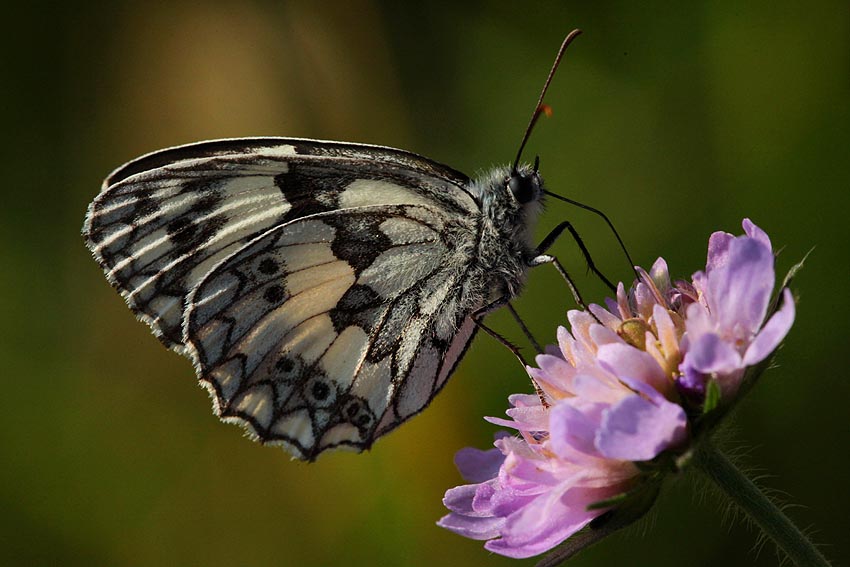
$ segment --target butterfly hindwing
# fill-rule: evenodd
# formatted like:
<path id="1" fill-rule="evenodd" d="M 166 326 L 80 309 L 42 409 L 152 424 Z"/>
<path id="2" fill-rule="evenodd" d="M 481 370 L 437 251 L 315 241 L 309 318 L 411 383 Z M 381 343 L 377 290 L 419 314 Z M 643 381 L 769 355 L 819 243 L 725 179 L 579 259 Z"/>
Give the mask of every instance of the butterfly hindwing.
<path id="1" fill-rule="evenodd" d="M 474 325 L 456 303 L 465 264 L 454 249 L 475 238 L 475 225 L 453 218 L 438 206 L 414 205 L 367 205 L 321 213 L 285 223 L 254 239 L 208 274 L 190 296 L 183 337 L 201 378 L 213 395 L 216 414 L 245 426 L 263 442 L 283 444 L 303 459 L 311 459 L 329 447 L 368 448 L 376 438 L 423 409 L 444 384 L 474 334 Z"/>

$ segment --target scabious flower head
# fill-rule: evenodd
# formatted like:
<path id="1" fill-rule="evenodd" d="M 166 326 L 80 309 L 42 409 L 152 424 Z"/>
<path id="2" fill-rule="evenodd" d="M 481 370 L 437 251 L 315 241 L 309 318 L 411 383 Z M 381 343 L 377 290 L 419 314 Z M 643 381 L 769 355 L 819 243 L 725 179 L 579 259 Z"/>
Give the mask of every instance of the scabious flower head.
<path id="1" fill-rule="evenodd" d="M 768 236 L 746 218 L 743 237 L 720 232 L 711 235 L 706 269 L 693 275 L 692 282 L 671 282 L 665 261 L 659 258 L 648 273 L 638 268 L 639 278 L 628 291 L 620 283 L 616 299 L 567 313 L 571 331 L 562 327 L 557 330 L 558 343 L 536 358 L 537 367 L 527 369 L 536 386 L 537 394 L 510 396 L 509 420 L 488 417 L 488 421 L 517 430 L 519 436 L 500 435 L 491 450 L 464 449 L 457 453 L 455 463 L 468 484 L 448 490 L 443 502 L 450 511 L 438 524 L 469 538 L 484 540 L 486 549 L 511 557 L 529 557 L 551 549 L 612 508 L 619 508 L 644 487 L 657 482 L 672 460 L 689 450 L 708 388 L 716 386 L 721 402 L 733 399 L 747 368 L 767 358 L 787 333 L 795 316 L 790 291 L 783 290 L 783 305 L 764 325 L 774 285 L 773 254 Z M 644 513 L 651 501 L 636 516 Z"/>

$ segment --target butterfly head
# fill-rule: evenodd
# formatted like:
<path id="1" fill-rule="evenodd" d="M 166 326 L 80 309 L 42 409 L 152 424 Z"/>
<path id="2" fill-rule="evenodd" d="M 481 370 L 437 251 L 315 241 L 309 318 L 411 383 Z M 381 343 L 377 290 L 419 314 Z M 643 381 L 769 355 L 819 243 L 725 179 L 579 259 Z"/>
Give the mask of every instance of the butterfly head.
<path id="1" fill-rule="evenodd" d="M 505 189 L 504 193 L 508 195 L 513 204 L 507 208 L 513 213 L 508 215 L 513 218 L 519 232 L 528 233 L 542 209 L 544 193 L 543 181 L 538 171 L 538 161 L 536 160 L 534 166 L 530 167 L 526 165 L 511 169 L 508 176 L 504 179 Z"/>
<path id="2" fill-rule="evenodd" d="M 512 169 L 509 176 L 506 181 L 507 187 L 517 204 L 521 206 L 538 201 L 542 195 L 542 180 L 538 172 L 539 160 L 536 160 L 535 165 L 533 169 L 523 168 Z"/>
<path id="3" fill-rule="evenodd" d="M 536 168 L 526 164 L 522 164 L 515 168 L 509 166 L 496 168 L 488 175 L 477 180 L 470 188 L 480 207 L 483 217 L 489 220 L 492 227 L 511 241 L 524 242 L 530 237 L 530 233 L 538 215 L 541 211 L 544 192 L 543 180 Z"/>

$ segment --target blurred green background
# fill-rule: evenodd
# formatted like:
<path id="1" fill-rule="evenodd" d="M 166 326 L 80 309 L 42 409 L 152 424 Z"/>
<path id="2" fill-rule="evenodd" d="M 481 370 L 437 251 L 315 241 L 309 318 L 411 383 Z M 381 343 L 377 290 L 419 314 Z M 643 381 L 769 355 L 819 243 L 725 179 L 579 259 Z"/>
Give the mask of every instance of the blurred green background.
<path id="1" fill-rule="evenodd" d="M 511 355 L 486 336 L 479 337 L 451 383 L 428 411 L 377 444 L 369 454 L 330 453 L 311 466 L 245 440 L 238 428 L 218 423 L 188 361 L 162 348 L 108 285 L 78 236 L 86 207 L 109 170 L 148 150 L 209 138 L 251 135 L 286 135 L 377 143 L 409 149 L 471 173 L 511 160 L 560 40 L 574 26 L 586 30 L 570 49 L 547 99 L 555 115 L 540 122 L 525 157 L 539 156 L 550 189 L 606 210 L 619 228 L 638 263 L 646 266 L 663 254 L 675 275 L 686 276 L 703 266 L 707 236 L 718 229 L 739 233 L 741 218 L 750 216 L 773 237 L 782 272 L 816 247 L 796 282 L 798 317 L 777 362 L 736 415 L 735 436 L 747 463 L 782 500 L 801 505 L 788 510 L 837 563 L 848 565 L 848 355 L 848 189 L 850 185 L 850 9 L 847 2 L 650 5 L 620 1 L 592 7 L 576 2 L 420 3 L 356 0 L 348 2 L 114 2 L 4 8 L 2 106 L 4 127 L 0 299 L 3 410 L 0 414 L 0 563 L 11 565 L 532 565 L 488 554 L 476 543 L 437 528 L 443 491 L 461 482 L 451 458 L 462 446 L 488 446 L 496 429 L 481 418 L 504 413 L 507 395 L 530 387 Z M 770 543 L 759 551 L 754 530 L 725 519 L 723 508 L 686 477 L 669 483 L 650 520 L 587 551 L 571 565 L 777 565 Z M 539 338 L 551 342 L 571 300 L 552 269 L 536 271 L 518 306 Z M 609 277 L 628 278 L 628 267 L 599 219 L 556 202 L 539 223 L 541 236 L 563 218 L 572 218 Z M 570 266 L 587 298 L 601 299 L 604 289 L 585 273 L 574 246 L 565 238 L 554 250 Z M 522 339 L 502 313 L 491 321 L 507 335 Z"/>

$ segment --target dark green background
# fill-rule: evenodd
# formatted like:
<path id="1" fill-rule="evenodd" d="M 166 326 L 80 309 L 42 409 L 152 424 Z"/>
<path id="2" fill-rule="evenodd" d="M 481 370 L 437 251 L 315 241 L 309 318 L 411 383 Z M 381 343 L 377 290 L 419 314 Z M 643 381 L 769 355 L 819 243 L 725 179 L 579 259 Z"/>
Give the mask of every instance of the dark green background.
<path id="1" fill-rule="evenodd" d="M 555 115 L 541 122 L 526 155 L 540 154 L 549 189 L 602 208 L 615 220 L 638 263 L 646 266 L 663 254 L 675 275 L 686 276 L 703 265 L 707 236 L 716 229 L 740 232 L 740 219 L 749 215 L 773 237 L 782 271 L 816 247 L 794 286 L 799 298 L 797 322 L 778 358 L 780 368 L 769 372 L 736 415 L 735 435 L 749 465 L 782 500 L 802 505 L 788 511 L 839 564 L 850 564 L 848 476 L 848 211 L 850 119 L 850 9 L 847 2 L 666 4 L 615 2 L 592 9 L 577 3 L 449 3 L 428 5 L 360 0 L 343 3 L 203 2 L 112 2 L 106 7 L 37 5 L 17 13 L 4 10 L 2 103 L 4 128 L 0 288 L 2 404 L 0 415 L 0 563 L 22 565 L 531 565 L 491 555 L 475 543 L 438 528 L 443 490 L 460 483 L 451 458 L 463 445 L 487 446 L 495 430 L 481 416 L 503 414 L 508 393 L 530 390 L 528 381 L 509 354 L 487 337 L 479 337 L 454 379 L 428 411 L 379 443 L 369 455 L 331 454 L 308 466 L 243 439 L 239 428 L 217 423 L 187 361 L 163 349 L 109 287 L 78 236 L 86 207 L 109 170 L 146 151 L 201 139 L 245 135 L 287 135 L 377 143 L 410 149 L 470 173 L 511 160 L 558 43 L 573 26 L 586 30 L 569 51 L 547 99 Z M 771 545 L 757 551 L 755 532 L 737 521 L 723 521 L 723 507 L 686 477 L 669 484 L 649 522 L 586 551 L 572 565 L 776 565 Z M 571 302 L 564 286 L 548 267 L 534 272 L 519 307 L 541 339 L 551 341 Z M 599 219 L 562 204 L 551 204 L 538 229 L 541 235 L 563 218 L 573 219 L 605 271 L 615 278 L 628 278 L 628 267 Z M 555 246 L 588 297 L 601 300 L 603 289 L 584 272 L 574 246 L 567 239 Z M 519 341 L 517 330 L 502 313 L 492 323 Z"/>

